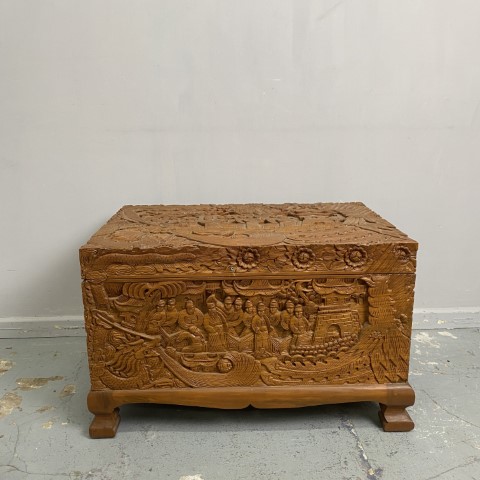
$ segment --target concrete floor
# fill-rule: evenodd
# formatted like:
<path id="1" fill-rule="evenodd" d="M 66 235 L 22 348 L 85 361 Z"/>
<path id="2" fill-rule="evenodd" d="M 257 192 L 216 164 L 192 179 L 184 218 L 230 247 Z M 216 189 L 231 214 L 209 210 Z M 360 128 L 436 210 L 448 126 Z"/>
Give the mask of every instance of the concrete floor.
<path id="1" fill-rule="evenodd" d="M 326 406 L 289 410 L 257 410 L 227 411 L 150 405 L 121 407 L 122 420 L 116 439 L 91 440 L 88 436 L 88 426 L 91 419 L 85 401 L 89 383 L 84 337 L 0 339 L 0 480 L 9 480 L 58 478 L 63 479 L 135 479 L 210 480 L 351 479 L 480 480 L 480 394 L 479 387 L 480 329 L 475 329 L 414 331 L 410 381 L 416 391 L 417 402 L 410 412 L 417 426 L 410 433 L 385 433 L 379 428 L 377 405 L 369 403 Z"/>

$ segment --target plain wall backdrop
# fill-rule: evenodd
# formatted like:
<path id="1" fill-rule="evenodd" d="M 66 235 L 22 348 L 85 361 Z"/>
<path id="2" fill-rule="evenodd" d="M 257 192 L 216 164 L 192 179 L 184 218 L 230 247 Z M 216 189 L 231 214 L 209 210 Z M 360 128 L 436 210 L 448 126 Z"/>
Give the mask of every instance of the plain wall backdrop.
<path id="1" fill-rule="evenodd" d="M 480 165 L 480 2 L 476 0 L 315 0 L 188 0 L 0 0 L 0 317 L 75 315 L 82 314 L 78 248 L 123 204 L 182 203 L 362 201 L 420 242 L 416 296 L 416 308 L 473 307 L 480 305 L 479 189 Z"/>

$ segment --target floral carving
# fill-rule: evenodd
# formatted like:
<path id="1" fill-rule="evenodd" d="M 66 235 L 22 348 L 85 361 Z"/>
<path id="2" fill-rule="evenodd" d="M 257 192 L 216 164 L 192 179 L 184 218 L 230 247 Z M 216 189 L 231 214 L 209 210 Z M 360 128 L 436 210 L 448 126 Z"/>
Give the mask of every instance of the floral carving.
<path id="1" fill-rule="evenodd" d="M 397 258 L 400 263 L 404 264 L 408 263 L 411 259 L 412 255 L 408 247 L 404 246 L 402 246 L 397 245 L 394 249 L 394 253 L 396 258 Z"/>
<path id="2" fill-rule="evenodd" d="M 258 251 L 252 248 L 244 248 L 239 251 L 237 258 L 237 264 L 242 268 L 246 270 L 250 270 L 256 267 L 258 263 L 260 257 Z"/>
<path id="3" fill-rule="evenodd" d="M 359 246 L 355 246 L 350 248 L 345 252 L 344 259 L 346 264 L 353 268 L 357 268 L 361 267 L 366 264 L 367 258 L 367 253 L 365 249 Z"/>
<path id="4" fill-rule="evenodd" d="M 292 261 L 295 267 L 302 270 L 311 267 L 315 259 L 315 253 L 311 249 L 304 247 L 300 247 L 293 252 Z"/>

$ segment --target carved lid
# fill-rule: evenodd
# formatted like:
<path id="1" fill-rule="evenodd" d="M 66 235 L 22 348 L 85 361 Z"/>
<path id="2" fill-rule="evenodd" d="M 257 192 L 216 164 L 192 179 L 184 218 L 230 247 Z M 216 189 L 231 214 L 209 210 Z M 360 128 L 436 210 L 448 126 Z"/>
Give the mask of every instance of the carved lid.
<path id="1" fill-rule="evenodd" d="M 415 255 L 417 243 L 363 204 L 354 203 L 279 204 L 192 205 L 186 206 L 176 205 L 124 206 L 81 248 L 82 270 L 87 259 L 113 253 L 176 255 L 170 258 L 166 271 L 172 273 L 186 272 L 239 273 L 296 271 L 365 270 L 371 271 L 383 257 L 384 266 L 380 270 L 411 272 L 415 270 Z"/>
<path id="2" fill-rule="evenodd" d="M 223 205 L 176 205 L 124 206 L 88 241 L 87 246 L 106 248 L 131 248 L 148 249 L 159 246 L 211 245 L 218 246 L 264 246 L 285 244 L 292 245 L 352 243 L 373 244 L 412 241 L 407 236 L 362 203 L 279 204 L 275 205 L 253 204 Z"/>

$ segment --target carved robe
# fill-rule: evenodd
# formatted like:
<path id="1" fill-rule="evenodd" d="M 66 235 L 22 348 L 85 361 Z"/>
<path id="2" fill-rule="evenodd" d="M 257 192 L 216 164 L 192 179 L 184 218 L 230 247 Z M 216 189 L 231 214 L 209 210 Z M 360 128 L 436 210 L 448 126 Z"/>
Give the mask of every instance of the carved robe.
<path id="1" fill-rule="evenodd" d="M 204 318 L 204 327 L 208 334 L 208 341 L 209 351 L 215 352 L 221 352 L 227 350 L 227 344 L 225 328 L 225 320 L 219 310 L 213 310 L 206 314 Z"/>

